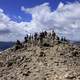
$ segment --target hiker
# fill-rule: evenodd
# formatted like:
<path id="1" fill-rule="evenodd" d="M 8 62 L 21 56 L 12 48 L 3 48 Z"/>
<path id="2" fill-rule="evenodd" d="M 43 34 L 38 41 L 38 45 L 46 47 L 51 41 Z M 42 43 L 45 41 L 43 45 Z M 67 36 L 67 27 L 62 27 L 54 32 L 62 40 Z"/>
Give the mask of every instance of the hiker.
<path id="1" fill-rule="evenodd" d="M 28 38 L 29 37 L 27 33 L 26 37 Z"/>
<path id="2" fill-rule="evenodd" d="M 34 40 L 36 41 L 38 37 L 38 33 L 35 33 L 34 36 Z"/>
<path id="3" fill-rule="evenodd" d="M 65 38 L 61 37 L 61 41 L 64 41 L 64 39 Z"/>
<path id="4" fill-rule="evenodd" d="M 41 32 L 40 34 L 42 38 L 45 38 L 45 32 Z"/>
<path id="5" fill-rule="evenodd" d="M 33 47 L 34 44 L 34 35 L 31 35 L 31 43 Z"/>
<path id="6" fill-rule="evenodd" d="M 17 50 L 21 48 L 22 48 L 22 44 L 18 39 L 16 42 L 15 50 Z"/>
<path id="7" fill-rule="evenodd" d="M 54 31 L 52 31 L 52 39 L 54 40 L 56 35 Z"/>
<path id="8" fill-rule="evenodd" d="M 57 36 L 56 37 L 57 44 L 60 44 L 61 42 L 60 38 Z"/>
<path id="9" fill-rule="evenodd" d="M 25 39 L 24 43 L 27 43 L 28 41 L 28 37 L 24 37 L 24 41 Z"/>
<path id="10" fill-rule="evenodd" d="M 64 36 L 63 38 L 62 36 L 61 41 L 66 42 L 67 42 L 66 38 Z"/>
<path id="11" fill-rule="evenodd" d="M 47 31 L 44 32 L 45 38 L 47 35 Z"/>
<path id="12" fill-rule="evenodd" d="M 45 37 L 45 32 L 42 32 L 43 36 L 44 39 Z"/>
<path id="13" fill-rule="evenodd" d="M 36 31 L 33 36 L 33 45 L 37 45 L 37 43 L 38 33 Z"/>
<path id="14" fill-rule="evenodd" d="M 31 32 L 28 38 L 29 38 L 29 43 L 31 43 Z"/>
<path id="15" fill-rule="evenodd" d="M 39 36 L 40 44 L 41 45 L 42 45 L 44 36 L 44 33 L 42 31 Z"/>
<path id="16" fill-rule="evenodd" d="M 57 36 L 56 35 L 56 40 L 60 41 L 59 40 L 61 39 Z"/>
<path id="17" fill-rule="evenodd" d="M 64 41 L 67 42 L 67 40 L 64 36 Z"/>

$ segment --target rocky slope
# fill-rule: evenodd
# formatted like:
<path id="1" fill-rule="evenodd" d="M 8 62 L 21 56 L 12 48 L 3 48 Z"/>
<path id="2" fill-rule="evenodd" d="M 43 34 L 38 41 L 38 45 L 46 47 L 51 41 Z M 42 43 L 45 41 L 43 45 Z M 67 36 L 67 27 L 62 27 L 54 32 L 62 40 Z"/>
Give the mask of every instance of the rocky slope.
<path id="1" fill-rule="evenodd" d="M 27 47 L 20 49 L 16 51 L 13 51 L 11 48 L 6 50 L 0 54 L 0 80 L 80 80 L 80 48 L 76 46 L 72 45 L 68 43 L 61 43 L 57 44 L 51 44 L 54 46 L 47 46 L 49 47 L 43 46 L 41 47 L 37 45 L 35 46 Z"/>

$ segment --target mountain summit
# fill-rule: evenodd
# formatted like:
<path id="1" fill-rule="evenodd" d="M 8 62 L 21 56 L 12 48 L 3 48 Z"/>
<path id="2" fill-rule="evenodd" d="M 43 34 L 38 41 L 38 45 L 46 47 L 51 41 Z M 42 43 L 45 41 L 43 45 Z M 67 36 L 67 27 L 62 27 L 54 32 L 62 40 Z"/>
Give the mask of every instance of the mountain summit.
<path id="1" fill-rule="evenodd" d="M 71 44 L 67 41 L 63 39 L 60 39 L 56 34 L 53 36 L 52 37 L 52 33 L 46 33 L 44 37 L 40 37 L 42 33 L 39 34 L 35 33 L 35 37 L 34 35 L 31 39 L 30 36 L 26 37 L 25 36 L 25 40 L 22 44 L 21 42 L 22 45 L 19 44 L 19 42 L 11 48 L 8 49 L 4 51 L 0 54 L 0 80 L 80 80 L 80 48 L 76 46 Z M 54 36 L 54 40 L 53 38 Z M 41 42 L 40 40 L 41 38 Z"/>

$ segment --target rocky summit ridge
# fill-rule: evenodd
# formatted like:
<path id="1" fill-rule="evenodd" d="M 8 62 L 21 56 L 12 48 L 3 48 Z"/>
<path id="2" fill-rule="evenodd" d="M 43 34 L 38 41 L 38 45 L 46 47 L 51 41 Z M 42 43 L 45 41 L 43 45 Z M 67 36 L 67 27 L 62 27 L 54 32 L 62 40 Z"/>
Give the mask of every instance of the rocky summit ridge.
<path id="1" fill-rule="evenodd" d="M 19 46 L 21 45 L 17 45 L 19 44 L 13 46 L 13 47 L 6 50 L 1 53 L 0 54 L 0 80 L 80 80 L 80 48 L 77 46 L 73 45 L 66 41 L 62 41 L 61 39 L 55 39 L 57 38 L 51 39 L 49 35 L 47 38 L 47 35 L 44 39 L 43 37 L 41 44 L 38 38 L 36 41 L 27 42 L 24 42 L 21 44 L 25 46 L 21 47 Z M 27 40 L 26 37 L 25 40 Z M 16 48 L 18 49 L 15 49 Z"/>

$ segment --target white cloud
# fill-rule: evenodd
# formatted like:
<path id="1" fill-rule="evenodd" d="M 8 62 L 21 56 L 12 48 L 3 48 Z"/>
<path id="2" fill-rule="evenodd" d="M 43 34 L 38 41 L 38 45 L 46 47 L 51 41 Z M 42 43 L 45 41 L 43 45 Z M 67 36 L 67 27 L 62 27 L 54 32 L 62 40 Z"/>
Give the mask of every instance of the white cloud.
<path id="1" fill-rule="evenodd" d="M 13 21 L 5 14 L 4 13 L 4 12 L 1 8 L 0 13 L 0 41 L 13 41 L 17 39 L 23 40 L 21 39 L 23 39 L 23 35 L 24 37 L 26 33 L 26 29 L 23 29 L 26 27 L 27 23 L 28 22 L 22 22 L 18 23 L 14 21 Z M 2 11 L 1 12 L 1 10 L 2 10 Z"/>
<path id="2" fill-rule="evenodd" d="M 73 3 L 69 3 L 65 5 L 61 2 L 58 7 L 55 11 L 51 11 L 49 4 L 50 3 L 45 3 L 41 5 L 38 5 L 32 8 L 27 8 L 21 7 L 21 10 L 25 12 L 26 13 L 30 13 L 32 15 L 32 19 L 31 22 L 23 22 L 23 21 L 19 23 L 11 20 L 4 12 L 1 8 L 0 11 L 0 41 L 9 41 L 18 39 L 22 40 L 23 38 L 26 34 L 27 33 L 32 33 L 36 31 L 40 31 L 47 30 L 55 29 L 55 30 L 57 33 L 58 34 L 62 36 L 66 36 L 69 39 L 76 40 L 80 40 L 80 25 L 79 27 L 80 23 L 80 3 L 77 2 Z M 21 17 L 19 16 L 17 17 L 21 19 Z"/>
<path id="3" fill-rule="evenodd" d="M 17 16 L 19 17 L 17 18 L 21 20 L 23 18 L 21 16 Z"/>
<path id="4" fill-rule="evenodd" d="M 28 26 L 32 27 L 29 29 L 33 30 L 38 31 L 45 29 L 54 29 L 55 27 L 55 30 L 59 35 L 64 36 L 65 36 L 69 39 L 76 40 L 80 40 L 80 36 L 79 38 L 80 32 L 80 25 L 79 27 L 80 23 L 80 3 L 78 2 L 73 3 L 69 3 L 65 5 L 61 2 L 58 7 L 57 10 L 53 11 L 52 12 L 49 6 L 49 3 L 45 3 L 41 5 L 35 6 L 37 7 L 30 8 L 26 8 L 22 7 L 22 10 L 26 12 L 26 13 L 30 13 L 32 16 L 32 20 Z"/>
<path id="5" fill-rule="evenodd" d="M 61 1 L 58 7 L 58 9 L 60 9 L 64 7 L 64 5 Z"/>
<path id="6" fill-rule="evenodd" d="M 3 9 L 0 8 L 0 12 L 4 12 Z"/>

